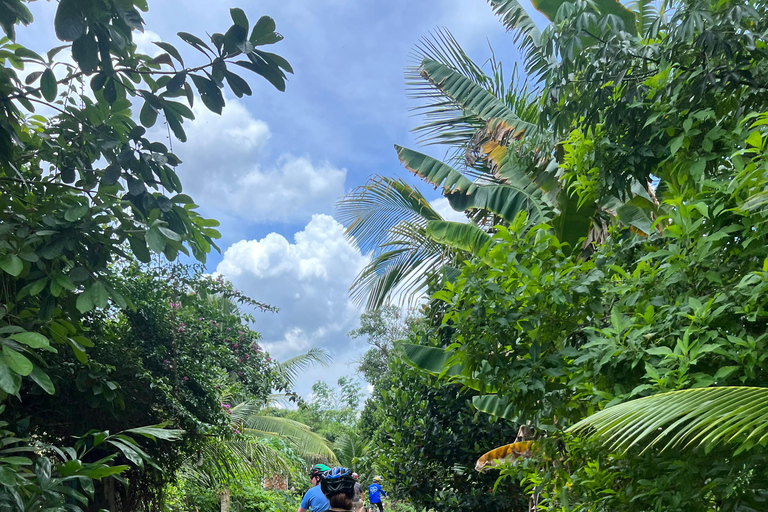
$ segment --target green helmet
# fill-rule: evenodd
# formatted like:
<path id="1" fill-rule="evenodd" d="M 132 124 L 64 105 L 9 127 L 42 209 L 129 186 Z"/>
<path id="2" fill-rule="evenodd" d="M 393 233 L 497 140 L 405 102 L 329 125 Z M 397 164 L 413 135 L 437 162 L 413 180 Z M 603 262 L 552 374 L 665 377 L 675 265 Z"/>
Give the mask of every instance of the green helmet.
<path id="1" fill-rule="evenodd" d="M 309 475 L 310 479 L 314 477 L 319 477 L 323 472 L 328 471 L 331 469 L 327 466 L 323 464 L 316 464 L 311 467 L 309 471 Z"/>

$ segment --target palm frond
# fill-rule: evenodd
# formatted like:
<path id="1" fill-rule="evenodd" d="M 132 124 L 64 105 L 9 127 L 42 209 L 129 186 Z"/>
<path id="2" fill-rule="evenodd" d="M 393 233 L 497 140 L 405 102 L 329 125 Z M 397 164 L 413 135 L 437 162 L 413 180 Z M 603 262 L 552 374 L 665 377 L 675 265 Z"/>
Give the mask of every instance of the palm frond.
<path id="1" fill-rule="evenodd" d="M 227 486 L 231 482 L 257 478 L 265 474 L 288 472 L 290 468 L 279 451 L 268 445 L 247 437 L 240 437 L 226 440 L 217 439 L 203 446 L 199 455 L 192 456 L 183 461 L 179 474 L 183 478 L 193 481 L 202 486 L 216 489 Z"/>
<path id="2" fill-rule="evenodd" d="M 425 118 L 426 123 L 414 129 L 419 142 L 427 145 L 438 144 L 452 147 L 454 155 L 458 158 L 475 132 L 483 126 L 484 122 L 471 113 L 466 113 L 457 102 L 423 76 L 421 65 L 425 59 L 436 61 L 454 70 L 490 93 L 496 94 L 497 77 L 489 76 L 467 55 L 453 36 L 447 29 L 439 29 L 428 37 L 422 38 L 414 49 L 413 54 L 416 65 L 407 67 L 405 72 L 407 89 L 409 98 L 418 102 L 411 110 Z"/>
<path id="3" fill-rule="evenodd" d="M 300 455 L 308 459 L 317 461 L 323 460 L 333 463 L 337 462 L 336 456 L 328 440 L 312 431 L 310 427 L 302 423 L 286 418 L 262 415 L 252 415 L 243 419 L 244 432 L 257 436 L 271 436 L 284 438 L 290 441 Z M 234 407 L 233 417 L 236 413 Z"/>
<path id="4" fill-rule="evenodd" d="M 517 0 L 488 0 L 495 14 L 500 17 L 504 26 L 513 36 L 513 41 L 519 48 L 523 54 L 527 73 L 536 82 L 548 62 L 545 57 L 540 46 L 541 33 L 525 10 Z"/>
<path id="5" fill-rule="evenodd" d="M 360 458 L 365 452 L 367 448 L 367 444 L 358 433 L 353 431 L 345 434 L 334 443 L 334 450 L 340 463 L 344 466 L 355 469 L 355 460 Z"/>
<path id="6" fill-rule="evenodd" d="M 726 443 L 737 444 L 739 452 L 757 445 L 768 444 L 768 388 L 746 387 L 712 387 L 690 389 L 660 394 L 626 402 L 606 409 L 590 416 L 571 427 L 569 431 L 600 438 L 604 444 L 612 449 L 628 449 L 637 445 L 645 446 L 644 450 L 661 445 L 662 450 L 678 447 L 703 446 L 707 448 Z"/>
<path id="7" fill-rule="evenodd" d="M 277 370 L 287 381 L 292 389 L 295 385 L 295 381 L 301 373 L 311 366 L 317 364 L 323 366 L 327 366 L 332 362 L 332 358 L 325 349 L 319 348 L 311 348 L 308 352 L 293 357 L 285 361 L 278 362 Z"/>
<path id="8" fill-rule="evenodd" d="M 356 278 L 350 289 L 353 301 L 374 310 L 396 295 L 403 301 L 413 301 L 426 287 L 426 277 L 441 267 L 444 262 L 450 260 L 451 252 L 426 237 L 426 225 L 429 220 L 443 220 L 419 191 L 402 180 L 377 177 L 342 199 L 338 205 L 339 218 L 347 227 L 346 235 L 364 252 L 373 251 L 372 260 Z"/>
<path id="9" fill-rule="evenodd" d="M 391 241 L 390 229 L 402 222 L 409 222 L 415 225 L 426 225 L 426 220 L 441 219 L 440 215 L 433 209 L 425 197 L 419 191 L 402 180 L 387 177 L 375 176 L 363 186 L 357 188 L 340 200 L 337 205 L 337 217 L 346 227 L 346 236 L 364 253 L 375 251 L 378 247 Z"/>
<path id="10" fill-rule="evenodd" d="M 428 240 L 424 234 L 426 228 L 420 228 L 420 234 L 414 236 L 411 241 L 401 240 L 388 245 L 384 248 L 395 247 L 378 254 L 359 274 L 350 290 L 353 303 L 364 304 L 367 310 L 375 310 L 389 301 L 411 304 L 426 291 L 430 277 L 453 259 L 453 252 L 445 247 Z M 420 245 L 414 241 L 421 238 L 426 242 Z"/>

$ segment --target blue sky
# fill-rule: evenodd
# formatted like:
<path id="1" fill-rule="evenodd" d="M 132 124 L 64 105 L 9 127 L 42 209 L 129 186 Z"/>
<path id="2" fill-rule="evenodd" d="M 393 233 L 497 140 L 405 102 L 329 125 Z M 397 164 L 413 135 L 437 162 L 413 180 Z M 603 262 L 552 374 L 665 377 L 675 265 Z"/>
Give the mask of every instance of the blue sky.
<path id="1" fill-rule="evenodd" d="M 269 49 L 287 58 L 295 69 L 283 94 L 255 75 L 248 78 L 255 95 L 236 101 L 231 93 L 224 95 L 229 101 L 221 117 L 196 107 L 197 118 L 188 130 L 189 140 L 185 145 L 174 141 L 173 149 L 184 161 L 179 173 L 186 190 L 200 205 L 203 214 L 222 221 L 221 254 L 211 253 L 207 269 L 220 272 L 251 296 L 281 308 L 279 314 L 260 314 L 256 326 L 271 354 L 281 360 L 316 346 L 326 348 L 335 359 L 331 368 L 311 370 L 298 386 L 299 393 L 309 393 L 312 383 L 319 378 L 332 383 L 340 376 L 355 373 L 351 361 L 366 349 L 365 341 L 350 341 L 345 334 L 356 326 L 360 310 L 349 301 L 346 290 L 368 258 L 344 241 L 341 226 L 332 218 L 337 199 L 375 174 L 409 177 L 398 161 L 392 144 L 416 147 L 411 129 L 420 122 L 410 114 L 403 76 L 404 67 L 415 63 L 411 53 L 418 40 L 438 28 L 448 28 L 471 57 L 481 64 L 490 56 L 489 44 L 510 71 L 517 57 L 511 39 L 484 0 L 390 0 L 382 3 L 362 0 L 273 0 L 225 2 L 150 0 L 150 10 L 145 16 L 147 32 L 135 38 L 142 51 L 156 51 L 150 41 L 169 41 L 181 49 L 188 65 L 199 61 L 198 56 L 174 35 L 180 30 L 197 34 L 223 32 L 230 24 L 229 7 L 242 7 L 253 24 L 262 14 L 272 16 L 285 40 Z M 30 3 L 36 20 L 30 28 L 19 30 L 19 42 L 42 50 L 56 45 L 52 28 L 55 1 Z M 421 188 L 430 200 L 440 195 L 426 186 Z M 424 150 L 438 157 L 443 156 L 439 147 Z M 155 136 L 166 137 L 160 129 Z"/>

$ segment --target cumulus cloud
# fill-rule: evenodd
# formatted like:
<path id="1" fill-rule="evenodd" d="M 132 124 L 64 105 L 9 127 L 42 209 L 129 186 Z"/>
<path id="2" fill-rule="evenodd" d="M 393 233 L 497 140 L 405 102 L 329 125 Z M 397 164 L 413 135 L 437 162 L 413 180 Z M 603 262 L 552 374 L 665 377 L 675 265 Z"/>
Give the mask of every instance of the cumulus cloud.
<path id="1" fill-rule="evenodd" d="M 135 31 L 132 36 L 133 41 L 137 46 L 137 52 L 140 53 L 149 55 L 154 57 L 164 52 L 165 51 L 152 43 L 157 42 L 161 42 L 162 38 L 156 33 L 150 30 L 145 30 L 142 32 Z"/>
<path id="2" fill-rule="evenodd" d="M 254 223 L 304 221 L 313 213 L 328 213 L 332 211 L 337 198 L 343 195 L 346 170 L 337 168 L 326 162 L 313 162 L 309 157 L 286 154 L 279 157 L 273 165 L 264 165 L 261 161 L 265 159 L 265 147 L 272 135 L 267 123 L 253 117 L 239 100 L 229 100 L 221 116 L 209 111 L 197 101 L 193 110 L 196 119 L 187 128 L 188 141 L 173 148 L 183 162 L 179 172 L 186 189 L 202 207 L 215 212 L 224 212 Z"/>
<path id="3" fill-rule="evenodd" d="M 280 313 L 259 315 L 255 327 L 262 333 L 265 347 L 277 358 L 284 359 L 313 347 L 324 347 L 339 361 L 347 361 L 352 346 L 345 334 L 357 325 L 360 310 L 348 299 L 348 288 L 368 259 L 344 239 L 342 225 L 328 215 L 316 213 L 302 231 L 295 234 L 292 242 L 276 232 L 257 240 L 243 240 L 232 244 L 226 251 L 216 271 L 233 282 L 236 287 L 257 299 L 278 307 Z"/>

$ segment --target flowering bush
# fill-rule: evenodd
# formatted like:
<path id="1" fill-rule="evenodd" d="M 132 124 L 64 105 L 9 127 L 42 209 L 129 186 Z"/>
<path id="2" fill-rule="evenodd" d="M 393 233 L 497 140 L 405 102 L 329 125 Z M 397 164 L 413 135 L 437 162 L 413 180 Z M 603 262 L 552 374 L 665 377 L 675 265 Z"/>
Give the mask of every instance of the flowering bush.
<path id="1" fill-rule="evenodd" d="M 238 305 L 253 305 L 260 311 L 271 311 L 269 307 L 246 297 L 222 279 L 203 274 L 200 268 L 188 266 L 148 267 L 134 264 L 115 270 L 121 291 L 134 308 L 122 310 L 115 309 L 92 315 L 87 321 L 94 346 L 87 351 L 90 359 L 80 360 L 65 351 L 52 355 L 49 370 L 55 381 L 58 392 L 55 397 L 41 395 L 32 387 L 21 389 L 25 415 L 13 419 L 16 430 L 41 436 L 53 444 L 96 427 L 117 432 L 136 425 L 167 423 L 186 432 L 181 442 L 148 447 L 148 451 L 159 464 L 162 471 L 150 471 L 140 478 L 148 481 L 146 488 L 158 488 L 173 475 L 174 470 L 212 436 L 225 438 L 240 434 L 231 424 L 228 400 L 233 396 L 247 396 L 250 400 L 265 401 L 272 389 L 283 385 L 275 371 L 276 364 L 260 346 L 260 335 L 249 327 L 253 317 L 239 310 Z M 142 489 L 141 480 L 130 488 Z"/>

